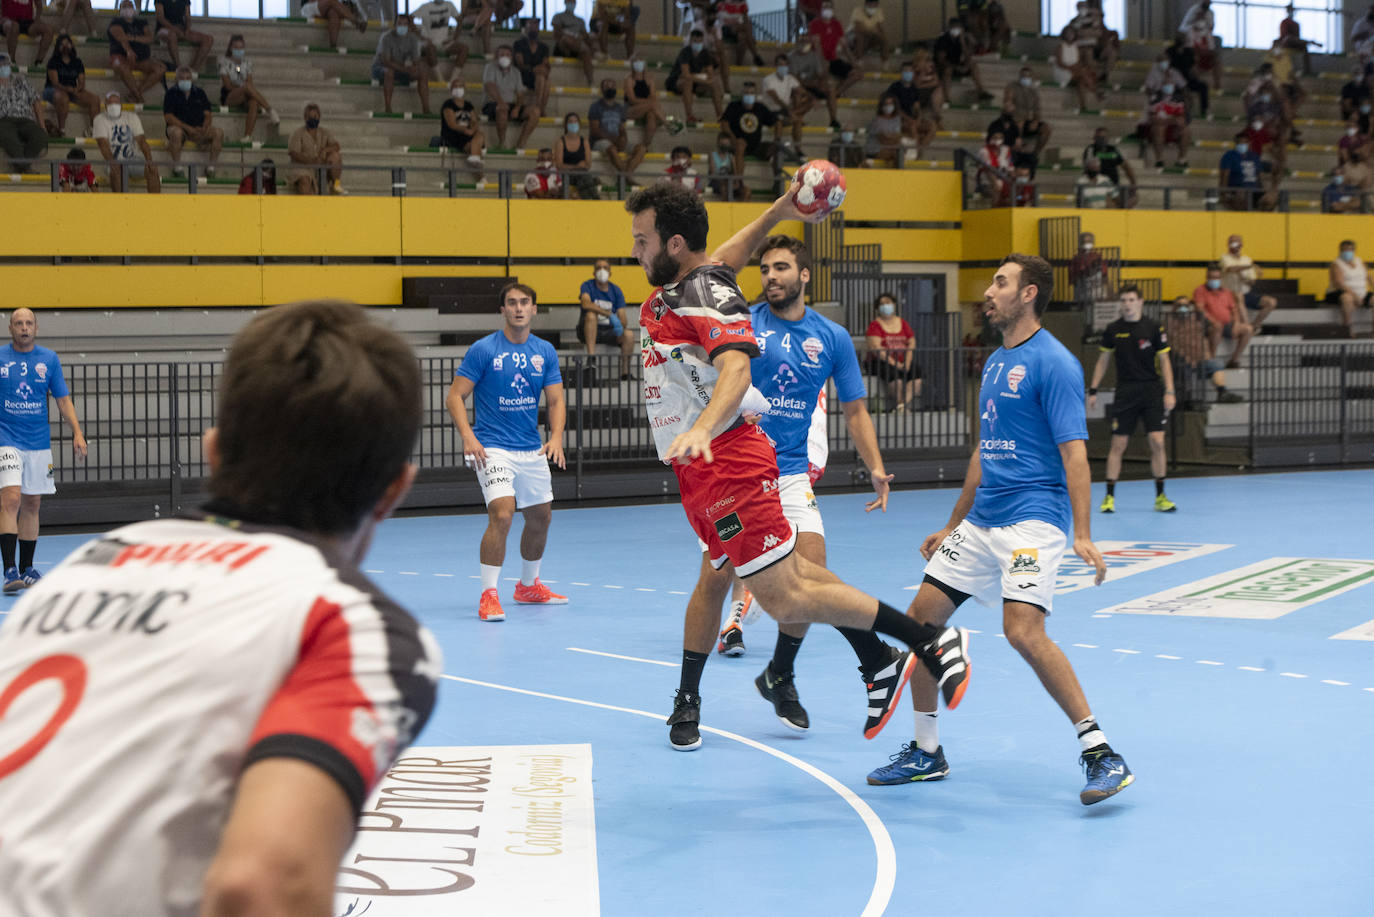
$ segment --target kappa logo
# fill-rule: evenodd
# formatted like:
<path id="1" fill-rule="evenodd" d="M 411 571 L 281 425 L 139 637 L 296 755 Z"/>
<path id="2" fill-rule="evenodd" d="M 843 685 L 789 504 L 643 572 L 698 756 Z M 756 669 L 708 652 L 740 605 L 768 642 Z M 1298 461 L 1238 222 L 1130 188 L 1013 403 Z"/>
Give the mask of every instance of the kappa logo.
<path id="1" fill-rule="evenodd" d="M 721 541 L 726 542 L 741 534 L 743 527 L 737 512 L 733 512 L 728 515 L 714 522 L 714 526 Z"/>
<path id="2" fill-rule="evenodd" d="M 1038 565 L 1038 549 L 1025 548 L 1023 549 L 1014 549 L 1012 553 L 1010 574 L 1014 576 L 1021 575 L 1032 575 L 1040 573 L 1041 569 Z"/>
<path id="3" fill-rule="evenodd" d="M 809 337 L 802 342 L 802 349 L 810 362 L 815 363 L 819 363 L 819 358 L 824 349 L 823 341 L 815 337 Z"/>
<path id="4" fill-rule="evenodd" d="M 726 306 L 730 305 L 738 296 L 737 292 L 733 289 L 725 285 L 712 282 L 710 287 L 714 300 L 717 309 L 722 309 Z"/>
<path id="5" fill-rule="evenodd" d="M 1008 372 L 1006 377 L 1008 386 L 1011 392 L 1018 392 L 1018 386 L 1026 377 L 1026 369 L 1024 365 L 1017 364 Z"/>
<path id="6" fill-rule="evenodd" d="M 776 536 L 770 533 L 763 538 L 762 545 L 763 549 L 768 550 L 773 548 L 782 543 L 782 540 Z"/>

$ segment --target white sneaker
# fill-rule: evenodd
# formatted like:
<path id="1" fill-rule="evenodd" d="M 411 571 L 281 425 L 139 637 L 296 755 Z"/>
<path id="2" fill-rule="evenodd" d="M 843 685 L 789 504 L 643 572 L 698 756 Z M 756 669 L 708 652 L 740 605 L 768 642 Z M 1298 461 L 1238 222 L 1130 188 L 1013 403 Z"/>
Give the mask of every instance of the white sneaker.
<path id="1" fill-rule="evenodd" d="M 467 161 L 470 166 L 479 168 L 483 166 L 484 162 L 483 157 L 479 155 L 474 154 L 467 157 Z"/>
<path id="2" fill-rule="evenodd" d="M 173 165 L 171 172 L 172 176 L 177 178 L 184 177 L 185 173 L 184 167 L 180 165 Z"/>
<path id="3" fill-rule="evenodd" d="M 251 145 L 253 141 L 251 135 L 244 135 L 239 142 L 246 145 Z"/>
<path id="4" fill-rule="evenodd" d="M 267 114 L 271 123 L 275 126 L 280 124 L 281 120 L 280 116 L 276 113 L 274 109 L 268 109 Z"/>

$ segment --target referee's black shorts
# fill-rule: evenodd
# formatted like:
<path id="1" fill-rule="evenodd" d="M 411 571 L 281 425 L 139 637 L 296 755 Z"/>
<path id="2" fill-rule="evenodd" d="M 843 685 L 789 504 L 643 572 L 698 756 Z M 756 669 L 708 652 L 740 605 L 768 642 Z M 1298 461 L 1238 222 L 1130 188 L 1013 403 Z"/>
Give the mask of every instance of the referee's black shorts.
<path id="1" fill-rule="evenodd" d="M 1160 432 L 1165 429 L 1166 418 L 1162 401 L 1164 392 L 1162 382 L 1147 382 L 1143 383 L 1118 383 L 1111 412 L 1112 430 L 1113 435 L 1130 436 L 1143 419 L 1146 433 Z"/>

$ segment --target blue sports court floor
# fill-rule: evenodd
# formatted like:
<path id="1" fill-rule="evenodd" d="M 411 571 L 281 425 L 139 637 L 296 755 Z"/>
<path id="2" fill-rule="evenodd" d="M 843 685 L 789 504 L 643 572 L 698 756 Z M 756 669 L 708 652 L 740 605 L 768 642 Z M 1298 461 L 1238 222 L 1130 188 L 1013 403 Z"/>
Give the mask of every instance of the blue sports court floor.
<path id="1" fill-rule="evenodd" d="M 1168 485 L 1180 512 L 1155 514 L 1150 481 L 1118 485 L 1116 515 L 1093 514 L 1094 538 L 1112 552 L 1113 573 L 1096 589 L 1070 567 L 1049 626 L 1075 666 L 1103 729 L 1137 774 L 1136 783 L 1113 799 L 1085 809 L 1073 730 L 1000 634 L 1000 614 L 969 602 L 954 619 L 972 630 L 973 680 L 961 708 L 940 718 L 951 774 L 943 782 L 870 788 L 864 777 L 912 736 L 909 703 L 871 743 L 861 737 L 865 696 L 848 646 L 828 628 L 815 627 L 797 662 L 798 686 L 813 723 L 805 736 L 784 729 L 751 684 L 771 652 L 776 628 L 768 621 L 747 629 L 744 658 L 711 657 L 703 683 L 705 745 L 689 755 L 669 750 L 664 723 L 678 681 L 682 609 L 699 565 L 695 541 L 676 505 L 556 510 L 543 579 L 572 598 L 567 606 L 529 609 L 508 599 L 518 571 L 518 531 L 512 532 L 502 592 L 508 621 L 479 623 L 476 551 L 485 516 L 412 518 L 386 522 L 365 566 L 378 583 L 411 609 L 438 635 L 446 656 L 439 708 L 417 746 L 590 745 L 595 849 L 560 850 L 596 881 L 543 886 L 543 906 L 463 907 L 461 894 L 427 905 L 419 899 L 353 897 L 339 913 L 393 914 L 816 915 L 1030 915 L 1099 912 L 1120 916 L 1170 914 L 1374 914 L 1374 614 L 1373 473 L 1354 471 L 1185 479 Z M 923 569 L 915 546 L 947 518 L 955 490 L 897 491 L 885 516 L 863 514 L 863 495 L 822 496 L 831 568 L 853 584 L 904 608 Z M 496 897 L 541 880 L 516 860 L 486 880 Z M 49 562 L 84 539 L 65 535 L 39 544 Z M 469 852 L 474 874 L 499 850 Z"/>

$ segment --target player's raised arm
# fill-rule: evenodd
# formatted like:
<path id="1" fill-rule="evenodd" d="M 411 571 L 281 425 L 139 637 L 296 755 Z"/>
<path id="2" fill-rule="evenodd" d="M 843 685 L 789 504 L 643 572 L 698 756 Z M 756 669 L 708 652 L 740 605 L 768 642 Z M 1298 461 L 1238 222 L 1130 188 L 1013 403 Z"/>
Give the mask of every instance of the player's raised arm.
<path id="1" fill-rule="evenodd" d="M 822 222 L 829 214 L 830 210 L 822 210 L 809 214 L 804 214 L 798 209 L 793 197 L 799 185 L 796 177 L 788 188 L 766 211 L 735 234 L 712 253 L 711 260 L 727 265 L 737 272 L 746 266 L 761 243 L 779 222 L 794 220 L 813 223 Z"/>

